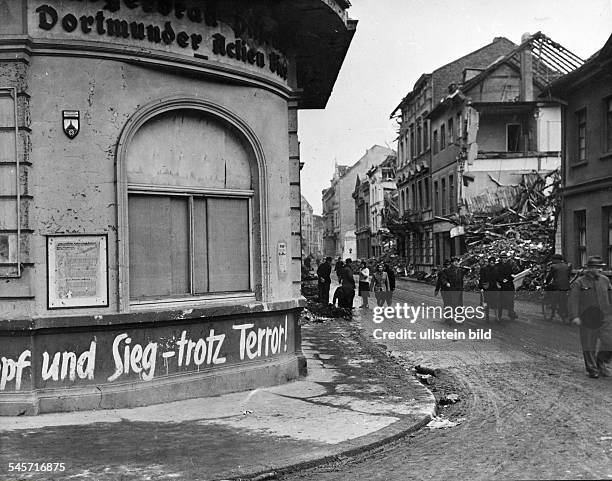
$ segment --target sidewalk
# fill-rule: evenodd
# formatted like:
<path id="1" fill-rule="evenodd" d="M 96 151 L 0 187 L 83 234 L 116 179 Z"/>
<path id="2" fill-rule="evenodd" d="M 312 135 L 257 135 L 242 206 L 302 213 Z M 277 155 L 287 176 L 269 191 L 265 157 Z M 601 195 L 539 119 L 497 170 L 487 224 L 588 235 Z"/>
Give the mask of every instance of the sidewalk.
<path id="1" fill-rule="evenodd" d="M 30 417 L 0 418 L 0 480 L 42 479 L 94 479 L 99 480 L 156 479 L 211 480 L 234 478 L 249 478 L 265 473 L 286 471 L 297 466 L 311 466 L 328 459 L 373 448 L 397 438 L 426 424 L 435 411 L 435 399 L 429 391 L 370 342 L 361 338 L 353 322 L 334 320 L 321 323 L 305 324 L 302 329 L 303 350 L 308 362 L 308 377 L 289 384 L 251 391 L 131 409 L 49 414 Z M 65 472 L 8 472 L 9 463 L 65 463 Z M 356 310 L 356 316 L 371 316 L 371 311 Z"/>

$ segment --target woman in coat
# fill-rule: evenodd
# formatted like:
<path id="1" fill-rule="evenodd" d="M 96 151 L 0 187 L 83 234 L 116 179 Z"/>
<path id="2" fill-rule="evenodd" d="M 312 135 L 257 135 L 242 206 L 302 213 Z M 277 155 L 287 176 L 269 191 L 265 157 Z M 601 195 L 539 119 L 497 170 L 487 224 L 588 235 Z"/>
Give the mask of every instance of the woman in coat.
<path id="1" fill-rule="evenodd" d="M 370 272 L 365 261 L 362 261 L 359 273 L 359 294 L 362 298 L 362 308 L 368 308 L 368 303 L 370 287 L 370 281 L 371 279 Z"/>

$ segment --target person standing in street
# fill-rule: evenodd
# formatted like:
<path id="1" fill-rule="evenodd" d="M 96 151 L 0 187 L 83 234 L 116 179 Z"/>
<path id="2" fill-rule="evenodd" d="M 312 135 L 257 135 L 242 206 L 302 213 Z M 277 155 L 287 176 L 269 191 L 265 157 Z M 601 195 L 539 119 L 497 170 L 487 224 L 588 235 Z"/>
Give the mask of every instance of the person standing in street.
<path id="1" fill-rule="evenodd" d="M 345 265 L 341 258 L 339 257 L 336 262 L 335 268 L 335 272 L 337 276 L 339 285 L 340 284 L 342 284 L 342 277 Z"/>
<path id="2" fill-rule="evenodd" d="M 498 273 L 498 282 L 500 286 L 500 299 L 498 311 L 499 315 L 499 319 L 501 319 L 504 310 L 507 310 L 510 319 L 514 321 L 517 317 L 514 307 L 515 288 L 513 279 L 515 274 L 518 273 L 518 269 L 512 260 L 512 254 L 510 252 L 502 254 L 504 256 L 497 265 Z"/>
<path id="3" fill-rule="evenodd" d="M 383 306 L 386 301 L 388 306 L 390 306 L 390 299 L 388 295 L 391 291 L 390 290 L 390 283 L 388 273 L 384 270 L 384 266 L 380 263 L 372 277 L 372 288 L 379 307 Z"/>
<path id="4" fill-rule="evenodd" d="M 348 257 L 345 262 L 341 277 L 341 284 L 344 289 L 345 287 L 346 295 L 346 304 L 352 309 L 355 292 L 355 283 L 354 274 L 352 266 L 352 260 Z"/>
<path id="5" fill-rule="evenodd" d="M 329 295 L 331 283 L 331 264 L 332 258 L 327 256 L 324 262 L 318 266 L 317 273 L 318 278 L 319 298 L 319 302 L 325 305 L 329 304 Z"/>
<path id="6" fill-rule="evenodd" d="M 564 262 L 563 256 L 555 253 L 552 257 L 552 263 L 546 278 L 546 284 L 549 291 L 554 297 L 554 303 L 558 308 L 558 312 L 564 323 L 568 321 L 568 297 L 570 288 L 571 266 Z"/>
<path id="7" fill-rule="evenodd" d="M 366 262 L 362 260 L 361 266 L 359 272 L 359 294 L 362 299 L 362 303 L 361 308 L 369 308 L 368 303 L 370 287 L 370 282 L 371 278 L 369 269 Z"/>
<path id="8" fill-rule="evenodd" d="M 464 278 L 466 271 L 466 269 L 460 266 L 460 259 L 457 257 L 452 257 L 450 266 L 446 271 L 447 282 L 450 284 L 448 302 L 453 308 L 463 305 Z"/>
<path id="9" fill-rule="evenodd" d="M 384 264 L 384 271 L 387 273 L 389 285 L 389 290 L 387 293 L 387 302 L 388 306 L 392 306 L 392 299 L 396 284 L 396 278 L 394 268 L 388 265 L 389 264 Z"/>
<path id="10" fill-rule="evenodd" d="M 493 309 L 496 315 L 496 319 L 499 323 L 500 319 L 501 313 L 498 309 L 499 303 L 499 293 L 498 274 L 496 266 L 496 257 L 490 257 L 487 264 L 480 269 L 479 282 L 479 288 L 482 294 L 482 302 L 484 307 L 486 323 L 490 321 L 490 310 Z"/>
<path id="11" fill-rule="evenodd" d="M 612 285 L 607 277 L 602 274 L 602 270 L 605 265 L 600 256 L 593 256 L 588 258 L 585 272 L 572 284 L 570 292 L 570 312 L 573 323 L 580 326 L 580 338 L 587 375 L 592 378 L 597 378 L 601 375 L 606 376 L 612 375 L 609 364 L 612 358 Z M 601 343 L 597 352 L 597 343 Z"/>
<path id="12" fill-rule="evenodd" d="M 436 297 L 440 292 L 442 297 L 443 307 L 449 305 L 449 297 L 448 293 L 451 286 L 447 271 L 450 266 L 450 260 L 446 259 L 444 262 L 442 269 L 438 272 L 436 284 L 434 294 Z"/>

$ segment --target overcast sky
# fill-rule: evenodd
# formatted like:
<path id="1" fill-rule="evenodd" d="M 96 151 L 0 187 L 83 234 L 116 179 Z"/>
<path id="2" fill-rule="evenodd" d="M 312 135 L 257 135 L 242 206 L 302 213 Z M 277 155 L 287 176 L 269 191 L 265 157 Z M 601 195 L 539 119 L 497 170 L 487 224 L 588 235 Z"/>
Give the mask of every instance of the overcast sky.
<path id="1" fill-rule="evenodd" d="M 587 58 L 602 47 L 612 33 L 612 0 L 351 0 L 350 16 L 360 21 L 330 99 L 325 110 L 301 111 L 299 115 L 299 136 L 301 147 L 301 159 L 305 164 L 302 173 L 302 192 L 317 214 L 321 213 L 321 190 L 328 187 L 336 161 L 340 164 L 353 165 L 374 144 L 397 148 L 395 143 L 397 124 L 389 119 L 390 114 L 412 87 L 421 74 L 429 72 L 491 42 L 495 36 L 503 36 L 518 44 L 523 33 L 540 31 L 582 58 Z"/>

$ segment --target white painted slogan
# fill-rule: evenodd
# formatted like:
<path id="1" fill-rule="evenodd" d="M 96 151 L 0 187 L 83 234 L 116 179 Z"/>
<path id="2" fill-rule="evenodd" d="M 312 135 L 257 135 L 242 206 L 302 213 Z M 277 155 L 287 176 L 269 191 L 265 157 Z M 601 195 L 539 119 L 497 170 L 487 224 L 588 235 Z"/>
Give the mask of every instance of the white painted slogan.
<path id="1" fill-rule="evenodd" d="M 199 367 L 203 365 L 218 365 L 226 363 L 227 358 L 222 355 L 226 334 L 210 329 L 207 337 L 192 339 L 187 335 L 187 330 L 183 330 L 179 338 L 167 343 L 149 342 L 145 345 L 133 342 L 127 333 L 117 334 L 112 343 L 112 355 L 115 371 L 107 378 L 108 382 L 116 381 L 129 374 L 137 374 L 142 381 L 149 381 L 155 377 L 159 352 L 164 363 L 167 375 L 169 363 L 175 360 L 178 367 Z M 42 353 L 41 377 L 43 381 L 59 381 L 84 379 L 93 380 L 95 376 L 97 349 L 97 341 L 95 337 L 85 352 L 61 351 L 50 353 L 46 351 Z M 272 327 L 256 328 L 254 323 L 232 325 L 232 330 L 240 336 L 238 350 L 240 360 L 251 360 L 287 352 L 287 315 L 283 324 Z M 16 359 L 0 357 L 0 391 L 4 391 L 9 383 L 14 383 L 14 390 L 19 391 L 21 387 L 24 370 L 32 366 L 31 349 L 23 351 Z"/>

